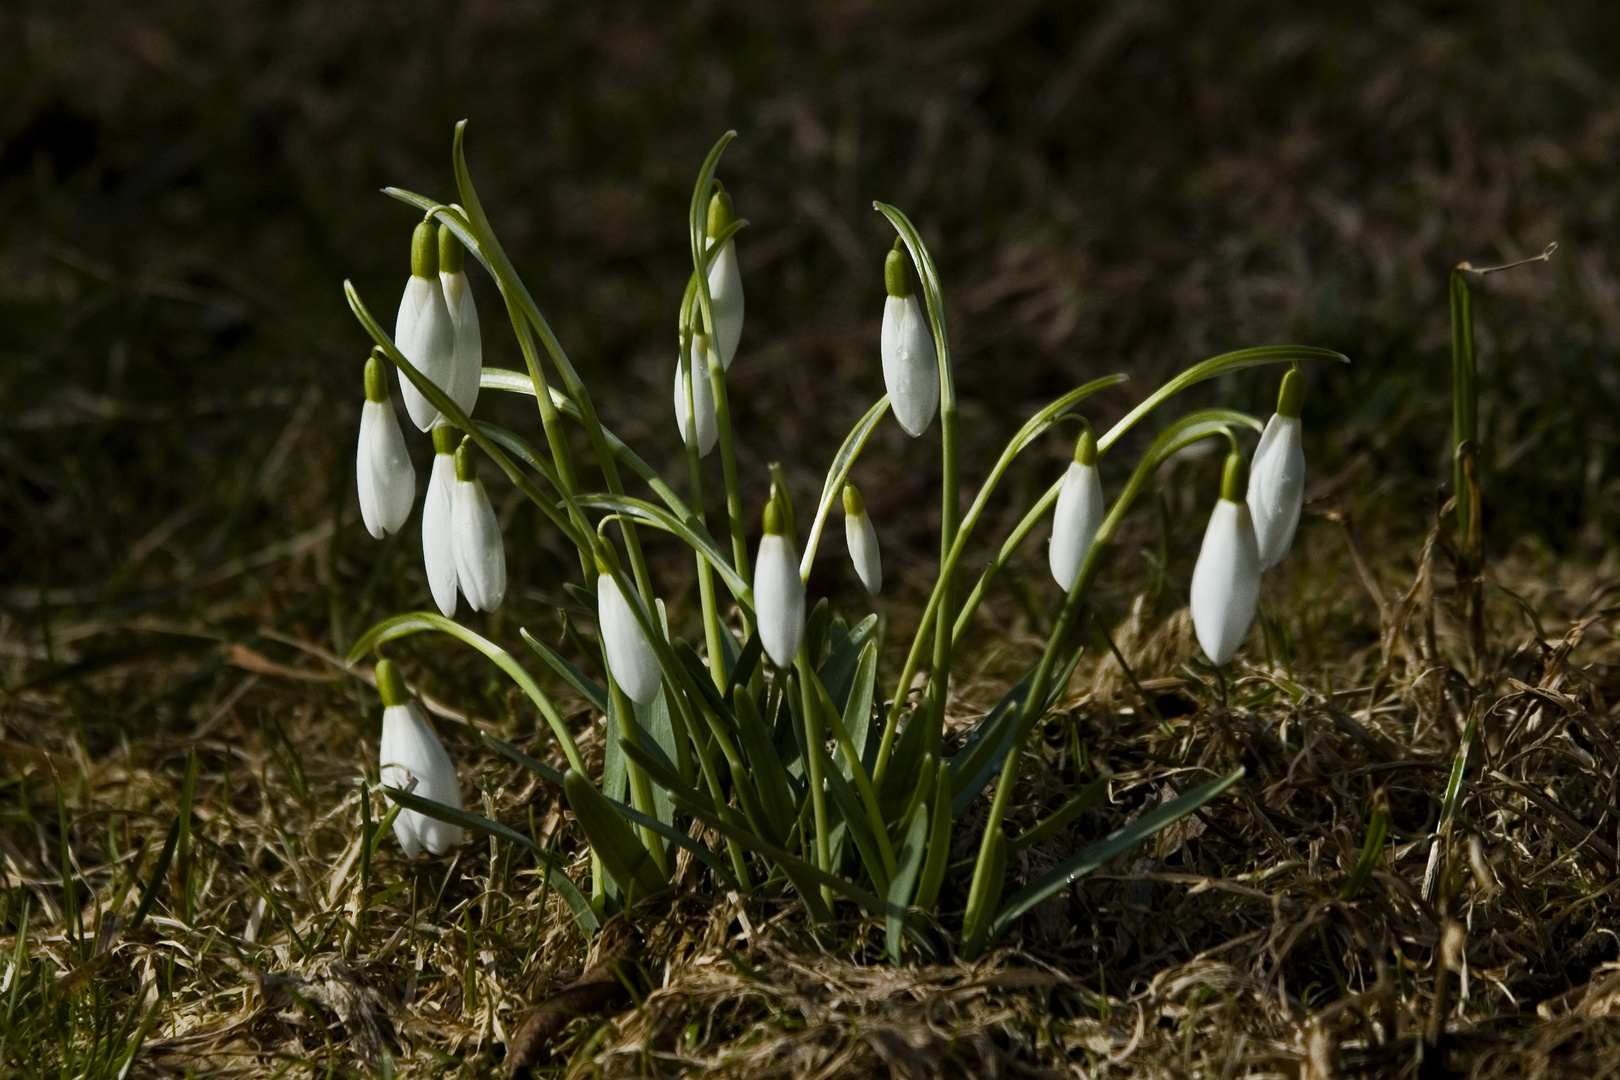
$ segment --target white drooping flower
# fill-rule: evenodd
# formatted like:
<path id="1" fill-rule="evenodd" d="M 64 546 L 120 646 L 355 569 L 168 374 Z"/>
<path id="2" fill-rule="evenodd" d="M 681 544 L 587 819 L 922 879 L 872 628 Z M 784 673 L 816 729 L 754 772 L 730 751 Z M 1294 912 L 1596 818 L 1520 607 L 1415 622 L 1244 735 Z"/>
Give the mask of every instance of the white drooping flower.
<path id="1" fill-rule="evenodd" d="M 673 401 L 681 435 L 685 443 L 692 445 L 695 437 L 699 457 L 705 456 L 713 450 L 718 438 L 718 425 L 708 371 L 708 358 L 711 353 L 708 335 L 699 332 L 692 335 L 691 358 L 690 401 L 688 397 L 687 363 L 678 361 L 675 372 Z M 695 424 L 693 418 L 694 408 L 696 413 Z"/>
<path id="2" fill-rule="evenodd" d="M 454 359 L 454 328 L 437 271 L 438 260 L 433 226 L 425 220 L 416 227 L 412 243 L 412 273 L 403 294 L 396 323 L 395 345 L 409 362 L 431 382 L 448 391 Z M 439 416 L 438 412 L 405 376 L 401 381 L 402 398 L 412 420 L 420 430 L 428 431 Z"/>
<path id="3" fill-rule="evenodd" d="M 1062 480 L 1056 505 L 1049 547 L 1049 565 L 1055 580 L 1066 591 L 1072 587 L 1093 539 L 1105 516 L 1106 508 L 1096 461 L 1097 453 L 1095 437 L 1088 428 L 1077 440 L 1074 457 Z"/>
<path id="4" fill-rule="evenodd" d="M 455 480 L 451 487 L 451 534 L 458 584 L 462 593 L 475 611 L 492 611 L 501 604 L 506 588 L 506 571 L 503 542 L 494 510 L 481 481 L 477 479 L 472 459 L 470 441 L 465 440 L 455 453 Z"/>
<path id="5" fill-rule="evenodd" d="M 653 703 L 661 686 L 661 672 L 653 647 L 636 620 L 630 604 L 606 565 L 599 561 L 597 588 L 599 631 L 608 668 L 614 679 L 634 702 L 645 705 Z"/>
<path id="6" fill-rule="evenodd" d="M 1297 370 L 1290 370 L 1283 378 L 1276 412 L 1269 420 L 1254 455 L 1249 481 L 1247 499 L 1257 538 L 1262 569 L 1268 569 L 1278 564 L 1289 552 L 1299 520 L 1303 501 L 1305 469 L 1300 412 L 1303 379 Z"/>
<path id="7" fill-rule="evenodd" d="M 482 366 L 481 332 L 476 306 L 464 269 L 465 250 L 448 227 L 440 224 L 438 238 L 439 260 L 439 278 L 453 329 L 453 355 L 448 393 L 462 411 L 469 416 L 473 413 L 479 391 Z"/>
<path id="8" fill-rule="evenodd" d="M 885 383 L 895 417 L 907 433 L 914 437 L 921 435 L 931 423 L 939 406 L 940 394 L 937 354 L 931 328 L 922 304 L 911 288 L 904 257 L 898 246 L 887 255 L 885 263 L 885 282 L 887 294 L 881 330 L 880 349 Z"/>
<path id="9" fill-rule="evenodd" d="M 371 534 L 378 539 L 398 530 L 408 517 L 414 500 L 415 470 L 408 453 L 398 419 L 388 395 L 386 372 L 375 353 L 366 363 L 364 379 L 366 399 L 363 405 L 356 460 L 357 486 L 363 521 Z"/>
<path id="10" fill-rule="evenodd" d="M 786 497 L 784 492 L 767 503 L 763 517 L 764 532 L 757 552 L 753 584 L 758 630 L 764 651 L 778 668 L 786 668 L 792 664 L 803 638 L 805 615 L 805 587 L 800 575 L 794 540 L 789 533 L 786 514 L 777 499 Z"/>
<path id="11" fill-rule="evenodd" d="M 881 554 L 876 532 L 859 493 L 854 484 L 845 484 L 842 497 L 845 516 L 846 541 L 851 559 L 858 576 L 869 594 L 879 594 L 882 584 Z"/>
<path id="12" fill-rule="evenodd" d="M 462 808 L 458 780 L 453 762 L 416 704 L 410 700 L 398 671 L 390 660 L 382 659 L 376 665 L 377 686 L 384 705 L 379 760 L 382 784 L 458 809 Z M 416 858 L 425 850 L 439 856 L 462 843 L 463 831 L 460 827 L 431 818 L 415 810 L 402 808 L 394 819 L 394 831 L 407 857 Z"/>
<path id="13" fill-rule="evenodd" d="M 453 618 L 457 604 L 458 580 L 451 523 L 451 493 L 456 480 L 454 457 L 457 442 L 454 429 L 442 424 L 433 429 L 435 455 L 425 499 L 422 520 L 422 533 L 424 564 L 430 589 L 436 605 L 444 616 Z"/>
<path id="14" fill-rule="evenodd" d="M 1245 485 L 1245 467 L 1242 457 L 1235 450 L 1227 456 L 1223 475 L 1221 497 L 1212 512 L 1191 581 L 1190 606 L 1196 637 L 1211 662 L 1222 667 L 1230 661 L 1247 634 L 1254 617 L 1259 589 L 1261 569 L 1257 538 L 1248 505 L 1241 498 Z"/>
<path id="15" fill-rule="evenodd" d="M 707 275 L 718 355 L 723 369 L 729 370 L 739 343 L 744 320 L 744 301 L 743 286 L 733 240 L 728 237 L 709 265 Z M 712 247 L 713 242 L 735 219 L 730 195 L 721 189 L 711 198 L 707 214 L 706 245 Z"/>

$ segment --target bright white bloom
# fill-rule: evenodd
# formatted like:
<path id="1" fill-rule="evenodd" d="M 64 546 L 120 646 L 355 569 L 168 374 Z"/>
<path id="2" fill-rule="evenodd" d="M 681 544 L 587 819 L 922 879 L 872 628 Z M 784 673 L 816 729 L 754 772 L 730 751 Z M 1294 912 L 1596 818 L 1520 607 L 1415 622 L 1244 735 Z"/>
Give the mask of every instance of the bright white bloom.
<path id="1" fill-rule="evenodd" d="M 369 532 L 378 539 L 398 530 L 408 517 L 414 500 L 415 471 L 406 448 L 397 415 L 388 396 L 386 374 L 379 359 L 374 354 L 365 366 L 365 401 L 363 405 L 356 461 L 357 485 L 363 520 Z"/>
<path id="2" fill-rule="evenodd" d="M 794 541 L 787 533 L 783 511 L 774 497 L 764 511 L 764 532 L 757 552 L 753 585 L 758 630 L 764 650 L 778 668 L 786 668 L 792 664 L 803 638 L 805 614 L 805 589 L 799 571 Z"/>
<path id="3" fill-rule="evenodd" d="M 473 467 L 470 446 L 464 442 L 455 455 L 456 479 L 451 488 L 451 525 L 452 543 L 459 587 L 474 610 L 491 611 L 501 604 L 506 587 L 506 572 L 503 543 L 495 513 L 483 485 L 476 477 Z"/>
<path id="4" fill-rule="evenodd" d="M 645 705 L 653 702 L 661 687 L 661 672 L 652 646 L 635 619 L 631 606 L 611 574 L 600 563 L 597 587 L 599 630 L 607 664 L 614 678 L 634 702 Z"/>
<path id="5" fill-rule="evenodd" d="M 1303 501 L 1305 470 L 1300 413 L 1302 378 L 1297 370 L 1291 370 L 1284 376 L 1276 412 L 1268 422 L 1253 458 L 1247 499 L 1258 541 L 1262 569 L 1268 569 L 1279 563 L 1290 549 L 1300 516 Z"/>
<path id="6" fill-rule="evenodd" d="M 1066 591 L 1071 588 L 1098 529 L 1104 519 L 1106 508 L 1096 461 L 1097 452 L 1094 435 L 1088 429 L 1078 438 L 1074 457 L 1063 478 L 1057 499 L 1049 548 L 1049 565 L 1055 580 Z"/>
<path id="7" fill-rule="evenodd" d="M 471 416 L 479 393 L 482 364 L 481 332 L 476 306 L 463 268 L 465 251 L 446 225 L 439 226 L 439 278 L 453 329 L 452 362 L 448 393 L 462 411 Z"/>
<path id="8" fill-rule="evenodd" d="M 897 247 L 886 256 L 885 281 L 888 294 L 881 329 L 880 349 L 885 383 L 895 417 L 907 433 L 914 437 L 922 434 L 931 423 L 939 406 L 940 392 L 937 356 L 930 326 L 922 304 L 911 289 L 905 267 L 905 257 Z"/>
<path id="9" fill-rule="evenodd" d="M 1197 638 L 1207 657 L 1219 667 L 1228 663 L 1240 646 L 1253 621 L 1259 590 L 1261 567 L 1257 540 L 1248 505 L 1238 499 L 1244 487 L 1244 461 L 1235 451 L 1228 455 L 1223 477 L 1221 496 L 1210 518 L 1191 583 L 1190 606 Z"/>
<path id="10" fill-rule="evenodd" d="M 882 582 L 881 554 L 876 532 L 858 491 L 853 484 L 846 484 L 843 489 L 846 541 L 851 559 L 859 577 L 869 594 L 880 593 Z"/>
<path id="11" fill-rule="evenodd" d="M 437 260 L 432 226 L 425 221 L 417 226 L 412 243 L 412 274 L 404 291 L 396 323 L 395 343 L 405 358 L 435 385 L 448 389 L 454 358 L 454 329 L 436 268 Z M 438 417 L 438 412 L 406 377 L 401 380 L 401 394 L 410 417 L 420 430 L 427 431 Z"/>
<path id="12" fill-rule="evenodd" d="M 691 446 L 695 436 L 699 456 L 705 456 L 713 450 L 718 438 L 718 425 L 707 367 L 710 353 L 708 336 L 700 332 L 692 335 L 691 364 L 691 406 L 688 401 L 684 366 L 678 362 L 675 371 L 673 398 L 675 411 L 683 441 Z M 696 411 L 696 423 L 693 422 L 693 407 Z"/>
<path id="13" fill-rule="evenodd" d="M 434 600 L 441 613 L 447 617 L 453 617 L 457 606 L 457 574 L 451 525 L 451 494 L 455 479 L 454 453 L 456 445 L 455 430 L 441 425 L 433 430 L 435 455 L 422 514 L 422 536 L 425 571 Z"/>
<path id="14" fill-rule="evenodd" d="M 733 240 L 728 238 L 709 266 L 707 276 L 718 351 L 723 369 L 729 370 L 737 349 L 744 320 L 744 299 L 743 288 Z M 721 190 L 710 199 L 707 224 L 707 247 L 735 219 L 730 195 Z"/>
<path id="15" fill-rule="evenodd" d="M 418 707 L 407 695 L 403 682 L 392 662 L 383 658 L 376 666 L 377 685 L 384 704 L 379 759 L 382 783 L 460 810 L 462 806 L 455 766 Z M 401 809 L 394 819 L 395 834 L 408 857 L 415 858 L 425 850 L 439 856 L 462 843 L 464 830 L 409 809 Z"/>

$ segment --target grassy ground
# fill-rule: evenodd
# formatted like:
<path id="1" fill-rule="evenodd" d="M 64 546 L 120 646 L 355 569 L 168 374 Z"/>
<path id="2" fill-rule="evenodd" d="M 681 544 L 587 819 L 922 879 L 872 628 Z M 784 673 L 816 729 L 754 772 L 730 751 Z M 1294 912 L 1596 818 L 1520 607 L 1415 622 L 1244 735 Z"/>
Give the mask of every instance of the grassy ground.
<path id="1" fill-rule="evenodd" d="M 549 1001 L 524 1042 L 544 1074 L 1212 1075 L 1416 1075 L 1421 1034 L 1439 1017 L 1447 1034 L 1422 1068 L 1474 1075 L 1597 1076 L 1618 1063 L 1619 662 L 1613 634 L 1620 269 L 1615 260 L 1620 107 L 1612 4 L 1193 4 L 556 5 L 17 3 L 0 8 L 0 946 L 0 1073 L 116 1076 L 139 1044 L 129 1075 L 494 1075 L 531 1009 Z M 1225 692 L 1194 661 L 1184 593 L 1215 482 L 1213 459 L 1178 462 L 1131 524 L 1099 590 L 1098 608 L 1142 690 L 1104 653 L 1087 657 L 1026 768 L 1015 824 L 1102 767 L 1115 772 L 1110 801 L 1015 862 L 1024 880 L 1210 769 L 1248 768 L 1237 794 L 1029 915 L 1003 951 L 974 964 L 881 964 L 881 928 L 854 918 L 818 935 L 779 897 L 729 897 L 689 866 L 671 898 L 583 943 L 522 852 L 480 840 L 451 860 L 405 861 L 390 838 L 369 858 L 358 843 L 380 716 L 372 691 L 333 661 L 372 620 L 428 602 L 413 534 L 378 545 L 359 526 L 351 476 L 365 340 L 343 309 L 342 278 L 385 311 L 403 281 L 411 215 L 375 192 L 387 183 L 448 196 L 450 125 L 466 116 L 472 166 L 497 227 L 615 428 L 653 461 L 679 465 L 667 401 L 691 176 L 721 130 L 741 131 L 723 174 L 741 213 L 750 320 L 731 382 L 749 491 L 778 459 L 806 499 L 847 426 L 880 390 L 876 343 L 884 197 L 917 219 L 945 275 L 973 488 L 999 444 L 1041 400 L 1107 370 L 1133 374 L 1133 393 L 1097 399 L 1105 421 L 1171 371 L 1230 347 L 1292 340 L 1344 350 L 1355 365 L 1310 377 L 1308 517 Z M 479 727 L 548 755 L 533 712 L 475 657 L 415 639 L 397 652 L 433 699 L 468 802 L 586 863 L 558 795 L 475 747 Z M 1532 254 L 1560 241 L 1552 264 L 1493 278 L 1478 296 L 1489 561 L 1483 649 L 1467 640 L 1445 536 L 1431 532 L 1450 475 L 1446 269 Z M 891 630 L 908 629 L 932 573 L 933 446 L 885 426 L 858 476 L 887 548 Z M 1034 545 L 980 618 L 951 710 L 967 727 L 1037 650 L 1057 600 Z M 514 583 L 502 611 L 472 624 L 506 642 L 523 626 L 558 641 L 572 555 L 514 498 L 504 509 Z M 1481 727 L 1438 874 L 1428 874 L 1447 778 L 1468 721 Z M 1006 528 L 1068 456 L 1044 445 L 990 515 Z M 695 609 L 685 555 L 658 548 L 655 565 L 678 622 Z M 1222 381 L 1197 397 L 1265 412 L 1276 387 L 1270 376 Z M 828 549 L 811 590 L 861 611 L 839 551 Z M 510 340 L 490 332 L 489 363 L 518 365 Z M 577 702 L 570 715 L 595 754 L 602 740 Z M 497 325 L 488 279 L 475 280 L 488 328 Z M 532 425 L 510 401 L 490 416 Z"/>

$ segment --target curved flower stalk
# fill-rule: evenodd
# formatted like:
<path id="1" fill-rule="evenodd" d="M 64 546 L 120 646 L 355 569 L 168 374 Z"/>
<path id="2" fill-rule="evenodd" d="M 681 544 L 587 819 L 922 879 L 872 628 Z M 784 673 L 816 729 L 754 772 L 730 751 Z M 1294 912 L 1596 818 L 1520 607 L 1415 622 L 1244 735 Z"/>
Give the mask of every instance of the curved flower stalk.
<path id="1" fill-rule="evenodd" d="M 482 483 L 476 476 L 470 439 L 464 439 L 454 456 L 455 480 L 451 488 L 451 522 L 452 544 L 459 587 L 474 610 L 491 611 L 501 604 L 506 588 L 506 571 L 503 543 L 495 513 Z"/>
<path id="2" fill-rule="evenodd" d="M 1261 570 L 1260 555 L 1254 526 L 1248 505 L 1241 499 L 1247 477 L 1243 457 L 1234 449 L 1228 454 L 1224 467 L 1220 498 L 1210 518 L 1191 582 L 1190 605 L 1197 638 L 1208 658 L 1217 666 L 1223 666 L 1231 660 L 1248 632 L 1255 613 Z"/>
<path id="3" fill-rule="evenodd" d="M 443 746 L 427 722 L 419 707 L 409 698 L 402 679 L 392 660 L 380 659 L 375 670 L 377 686 L 384 708 L 379 758 L 382 783 L 460 810 L 462 806 L 455 767 Z M 437 857 L 462 843 L 464 831 L 458 826 L 431 818 L 414 810 L 400 808 L 394 820 L 394 831 L 407 857 L 416 858 L 425 850 Z"/>
<path id="4" fill-rule="evenodd" d="M 723 369 L 729 370 L 738 346 L 743 325 L 745 305 L 742 281 L 733 239 L 727 237 L 706 272 L 718 355 Z M 710 246 L 723 234 L 735 219 L 732 200 L 722 187 L 711 198 L 707 212 L 706 245 Z"/>
<path id="5" fill-rule="evenodd" d="M 912 289 L 900 240 L 885 258 L 884 278 L 887 294 L 881 330 L 880 349 L 885 383 L 897 421 L 913 437 L 921 435 L 931 424 L 940 401 L 938 362 L 931 328 L 919 298 Z"/>
<path id="6" fill-rule="evenodd" d="M 652 645 L 637 622 L 629 603 L 614 577 L 610 565 L 601 557 L 597 556 L 597 592 L 599 631 L 607 665 L 614 679 L 634 702 L 644 705 L 652 704 L 662 684 L 661 671 Z"/>
<path id="7" fill-rule="evenodd" d="M 411 275 L 403 294 L 396 322 L 395 343 L 404 356 L 431 382 L 448 391 L 450 387 L 455 345 L 454 328 L 438 272 L 438 255 L 434 227 L 429 221 L 417 224 L 412 240 Z M 402 380 L 401 392 L 408 413 L 420 431 L 428 431 L 441 414 L 408 380 Z"/>
<path id="8" fill-rule="evenodd" d="M 356 460 L 357 487 L 363 520 L 369 532 L 378 539 L 399 530 L 409 515 L 414 499 L 415 471 L 409 456 L 398 419 L 388 395 L 387 376 L 375 352 L 366 362 L 364 376 L 366 400 L 363 405 Z"/>
<path id="9" fill-rule="evenodd" d="M 712 391 L 706 374 L 710 349 L 708 334 L 697 332 L 691 335 L 690 365 L 684 357 L 675 368 L 674 405 L 682 440 L 689 445 L 696 445 L 699 456 L 706 456 L 714 449 L 718 436 L 718 428 Z"/>
<path id="10" fill-rule="evenodd" d="M 875 595 L 880 592 L 882 584 L 881 554 L 877 535 L 857 488 L 852 484 L 845 483 L 842 498 L 845 515 L 846 541 L 851 559 L 858 576 L 869 594 Z"/>
<path id="11" fill-rule="evenodd" d="M 1262 570 L 1279 564 L 1289 551 L 1299 520 L 1303 501 L 1305 462 L 1302 443 L 1301 404 L 1303 389 L 1301 373 L 1295 369 L 1285 373 L 1280 389 L 1276 413 L 1269 420 L 1254 455 L 1249 479 L 1247 500 L 1257 539 Z"/>
<path id="12" fill-rule="evenodd" d="M 456 480 L 454 457 L 457 443 L 455 430 L 442 423 L 432 431 L 435 454 L 422 514 L 422 536 L 424 565 L 431 593 L 440 612 L 448 618 L 454 616 L 457 604 L 458 583 L 452 526 L 452 490 Z"/>
<path id="13" fill-rule="evenodd" d="M 1073 459 L 1062 479 L 1054 514 L 1052 534 L 1049 545 L 1049 565 L 1055 580 L 1066 591 L 1071 588 L 1087 551 L 1106 514 L 1106 507 L 1097 464 L 1097 446 L 1094 434 L 1088 427 L 1077 439 Z"/>
<path id="14" fill-rule="evenodd" d="M 449 382 L 444 388 L 458 407 L 470 417 L 474 409 L 479 392 L 482 367 L 481 331 L 475 302 L 464 270 L 465 250 L 448 227 L 440 224 L 438 232 L 439 278 L 453 330 L 453 354 Z"/>
<path id="15" fill-rule="evenodd" d="M 805 586 L 799 575 L 794 540 L 791 534 L 789 514 L 782 504 L 787 499 L 786 492 L 776 491 L 763 512 L 763 533 L 756 558 L 753 589 L 759 636 L 765 652 L 779 669 L 791 667 L 803 639 L 805 615 Z"/>

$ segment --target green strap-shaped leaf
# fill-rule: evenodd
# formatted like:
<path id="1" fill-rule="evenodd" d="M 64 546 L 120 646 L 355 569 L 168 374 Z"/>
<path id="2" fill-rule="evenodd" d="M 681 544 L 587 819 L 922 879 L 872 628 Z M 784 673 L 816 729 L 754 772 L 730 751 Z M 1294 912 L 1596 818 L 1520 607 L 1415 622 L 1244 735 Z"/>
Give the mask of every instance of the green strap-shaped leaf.
<path id="1" fill-rule="evenodd" d="M 777 754 L 770 735 L 746 687 L 738 687 L 733 694 L 734 712 L 737 722 L 739 741 L 760 796 L 762 810 L 770 825 L 769 838 L 776 842 L 785 842 L 797 814 L 793 788 Z"/>
<path id="2" fill-rule="evenodd" d="M 368 653 L 390 641 L 425 631 L 436 631 L 450 635 L 480 651 L 513 679 L 539 710 L 558 739 L 572 768 L 583 771 L 585 766 L 571 732 L 553 703 L 529 674 L 506 650 L 453 620 L 432 612 L 408 612 L 387 618 L 372 626 L 352 647 L 344 663 L 351 666 Z"/>
<path id="3" fill-rule="evenodd" d="M 935 907 L 948 865 L 953 816 L 949 790 L 949 762 L 940 762 L 937 767 L 925 862 L 919 879 L 915 896 L 915 906 L 931 912 Z"/>
<path id="4" fill-rule="evenodd" d="M 608 712 L 608 692 L 571 662 L 534 636 L 525 628 L 520 628 L 520 636 L 536 655 L 561 677 L 598 711 L 604 714 Z"/>
<path id="5" fill-rule="evenodd" d="M 899 963 L 904 924 L 904 910 L 911 897 L 924 857 L 930 817 L 924 813 L 914 813 L 907 825 L 897 860 L 896 872 L 888 891 L 890 910 L 886 916 L 886 949 L 892 963 Z"/>
<path id="6" fill-rule="evenodd" d="M 564 793 L 592 849 L 598 856 L 604 869 L 614 880 L 627 897 L 656 893 L 668 885 L 654 858 L 610 803 L 585 776 L 571 769 L 564 773 Z"/>
<path id="7" fill-rule="evenodd" d="M 677 536 L 690 547 L 702 553 L 725 583 L 738 603 L 752 612 L 753 602 L 751 588 L 734 567 L 704 526 L 695 519 L 681 519 L 667 509 L 630 496 L 616 496 L 604 493 L 581 495 L 580 505 L 620 514 Z"/>
<path id="8" fill-rule="evenodd" d="M 829 468 L 801 561 L 801 579 L 808 580 L 823 529 L 832 506 L 839 497 L 852 466 L 891 404 L 886 393 L 862 417 L 846 437 Z"/>
<path id="9" fill-rule="evenodd" d="M 853 779 L 855 770 L 865 771 L 864 758 L 868 742 L 875 690 L 878 649 L 875 643 L 869 643 L 861 652 L 854 678 L 843 707 L 843 727 L 854 761 L 844 760 L 841 765 L 847 778 Z M 829 686 L 828 693 L 836 707 L 837 701 Z"/>
<path id="10" fill-rule="evenodd" d="M 707 807 L 712 813 L 714 803 L 710 798 L 681 780 L 670 765 L 640 745 L 621 738 L 621 748 L 626 755 L 679 804 L 684 801 Z"/>
<path id="11" fill-rule="evenodd" d="M 1105 795 L 1112 772 L 1106 772 L 1093 780 L 1066 802 L 1060 809 L 1019 836 L 1009 841 L 1010 852 L 1015 853 L 1046 838 L 1076 819 L 1098 802 Z"/>
<path id="12" fill-rule="evenodd" d="M 888 894 L 893 855 L 888 849 L 888 839 L 886 835 L 880 841 L 868 820 L 861 801 L 838 769 L 834 768 L 824 771 L 825 782 L 833 804 L 847 826 L 849 835 L 855 845 L 862 864 L 868 873 L 878 894 Z"/>
<path id="13" fill-rule="evenodd" d="M 837 644 L 827 659 L 818 669 L 818 677 L 835 705 L 842 711 L 846 706 L 848 694 L 864 648 L 874 638 L 880 621 L 876 615 L 871 615 L 858 624 Z"/>
<path id="14" fill-rule="evenodd" d="M 987 940 L 993 940 L 1006 930 L 1012 922 L 1048 897 L 1182 818 L 1194 812 L 1228 790 L 1244 776 L 1244 769 L 1240 768 L 1224 776 L 1208 782 L 1193 790 L 1168 801 L 1062 863 L 1010 898 L 993 919 L 988 929 Z"/>

